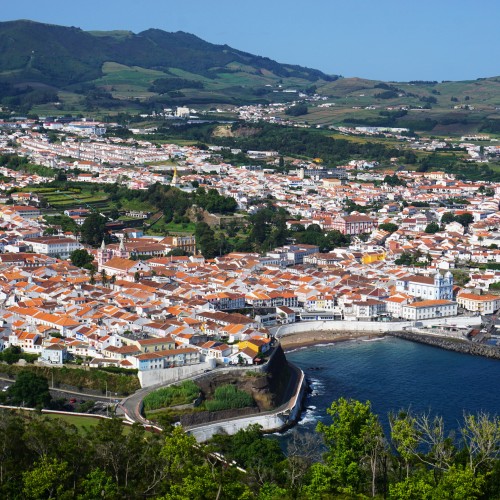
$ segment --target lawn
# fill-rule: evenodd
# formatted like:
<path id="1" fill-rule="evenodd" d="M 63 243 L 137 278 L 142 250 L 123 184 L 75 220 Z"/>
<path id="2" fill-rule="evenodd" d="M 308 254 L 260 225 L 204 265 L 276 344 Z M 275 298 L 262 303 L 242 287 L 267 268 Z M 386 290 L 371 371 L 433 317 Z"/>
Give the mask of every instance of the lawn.
<path id="1" fill-rule="evenodd" d="M 62 420 L 70 424 L 75 426 L 80 432 L 84 432 L 91 431 L 95 427 L 96 427 L 100 419 L 101 418 L 90 416 L 71 415 L 59 414 L 45 414 L 43 415 L 51 419 L 57 419 Z M 131 426 L 124 424 L 124 433 L 127 434 L 131 432 Z"/>
<path id="2" fill-rule="evenodd" d="M 167 233 L 177 233 L 192 234 L 195 232 L 196 224 L 192 222 L 186 223 L 181 223 L 177 224 L 172 222 L 165 224 L 162 218 L 157 222 L 152 227 L 148 229 L 147 233 L 153 235 L 162 235 Z"/>

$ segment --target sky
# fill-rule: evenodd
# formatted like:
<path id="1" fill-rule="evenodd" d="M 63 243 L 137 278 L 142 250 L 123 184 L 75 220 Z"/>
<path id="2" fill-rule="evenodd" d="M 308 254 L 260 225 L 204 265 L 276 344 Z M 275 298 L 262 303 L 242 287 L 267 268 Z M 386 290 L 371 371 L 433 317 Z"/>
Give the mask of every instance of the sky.
<path id="1" fill-rule="evenodd" d="M 136 33 L 151 28 L 192 33 L 211 43 L 227 44 L 234 48 L 286 63 L 311 67 L 329 74 L 392 81 L 427 80 L 466 80 L 500 75 L 500 0 L 367 0 L 160 0 L 86 0 L 80 3 L 73 0 L 24 0 L 20 2 L 5 2 L 0 12 L 0 21 L 23 19 L 75 27 L 87 30 L 105 30 L 126 29 Z"/>

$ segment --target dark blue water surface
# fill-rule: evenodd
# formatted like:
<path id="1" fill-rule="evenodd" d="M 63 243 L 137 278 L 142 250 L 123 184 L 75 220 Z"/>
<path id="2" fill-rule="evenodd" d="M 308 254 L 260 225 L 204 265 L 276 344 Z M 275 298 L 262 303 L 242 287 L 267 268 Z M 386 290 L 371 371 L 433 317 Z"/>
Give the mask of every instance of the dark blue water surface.
<path id="1" fill-rule="evenodd" d="M 325 410 L 332 402 L 340 397 L 357 399 L 361 401 L 371 401 L 373 411 L 378 414 L 387 430 L 388 412 L 410 408 L 416 412 L 431 412 L 443 416 L 448 430 L 456 429 L 461 422 L 464 411 L 475 413 L 482 410 L 492 414 L 500 414 L 500 361 L 452 352 L 433 347 L 392 338 L 371 341 L 357 341 L 310 347 L 287 353 L 287 358 L 303 369 L 310 382 L 312 391 L 305 403 L 307 408 L 303 413 L 298 428 L 304 430 L 313 430 L 319 420 L 329 421 Z"/>

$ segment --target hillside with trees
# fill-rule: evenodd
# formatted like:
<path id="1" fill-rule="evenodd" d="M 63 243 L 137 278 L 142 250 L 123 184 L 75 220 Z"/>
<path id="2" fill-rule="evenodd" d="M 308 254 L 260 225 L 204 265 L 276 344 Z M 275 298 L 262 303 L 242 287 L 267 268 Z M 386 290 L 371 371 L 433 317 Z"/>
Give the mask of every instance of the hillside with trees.
<path id="1" fill-rule="evenodd" d="M 256 425 L 231 435 L 217 435 L 209 443 L 199 444 L 180 427 L 167 426 L 160 434 L 148 432 L 137 424 L 127 429 L 119 419 L 100 420 L 92 425 L 90 432 L 59 419 L 36 414 L 23 415 L 3 410 L 0 420 L 0 495 L 6 499 L 131 499 L 208 500 L 258 499 L 262 500 L 387 498 L 392 500 L 427 499 L 479 500 L 500 498 L 500 479 L 498 451 L 500 444 L 500 420 L 485 414 L 465 414 L 454 433 L 445 428 L 441 417 L 404 411 L 389 415 L 390 427 L 386 434 L 377 415 L 373 413 L 370 403 L 340 398 L 327 409 L 328 418 L 317 425 L 315 433 L 290 432 L 283 448 L 276 436 L 264 437 Z"/>

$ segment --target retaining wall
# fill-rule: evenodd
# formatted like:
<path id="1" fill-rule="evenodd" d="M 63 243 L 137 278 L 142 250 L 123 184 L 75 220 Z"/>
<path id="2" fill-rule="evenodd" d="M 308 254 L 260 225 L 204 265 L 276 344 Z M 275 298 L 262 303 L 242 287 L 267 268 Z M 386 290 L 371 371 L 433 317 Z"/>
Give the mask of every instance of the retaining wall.
<path id="1" fill-rule="evenodd" d="M 186 432 L 194 436 L 198 442 L 203 442 L 211 438 L 216 434 L 224 433 L 232 435 L 236 433 L 240 430 L 246 428 L 250 425 L 257 424 L 261 426 L 264 432 L 268 432 L 279 431 L 295 422 L 299 417 L 302 407 L 302 403 L 307 387 L 305 376 L 303 371 L 290 363 L 291 368 L 298 371 L 298 380 L 294 394 L 288 402 L 276 409 L 269 412 L 262 413 L 240 418 L 236 418 L 215 422 L 208 424 L 186 428 Z"/>
<path id="2" fill-rule="evenodd" d="M 164 369 L 162 370 L 139 371 L 138 376 L 142 388 L 158 385 L 167 384 L 178 382 L 190 377 L 204 373 L 207 370 L 211 370 L 213 367 L 211 363 L 204 362 L 196 364 Z"/>

